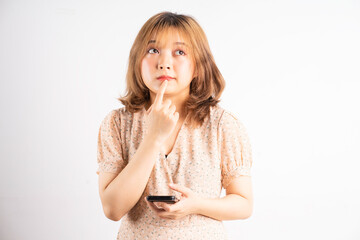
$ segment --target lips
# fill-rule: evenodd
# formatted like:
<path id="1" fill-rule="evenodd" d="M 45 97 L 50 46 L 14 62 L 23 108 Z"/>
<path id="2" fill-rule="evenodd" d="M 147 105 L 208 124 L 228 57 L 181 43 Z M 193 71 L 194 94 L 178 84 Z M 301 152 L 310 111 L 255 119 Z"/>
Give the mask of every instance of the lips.
<path id="1" fill-rule="evenodd" d="M 165 75 L 163 75 L 156 78 L 161 81 L 169 80 L 167 81 L 174 79 L 173 77 Z"/>

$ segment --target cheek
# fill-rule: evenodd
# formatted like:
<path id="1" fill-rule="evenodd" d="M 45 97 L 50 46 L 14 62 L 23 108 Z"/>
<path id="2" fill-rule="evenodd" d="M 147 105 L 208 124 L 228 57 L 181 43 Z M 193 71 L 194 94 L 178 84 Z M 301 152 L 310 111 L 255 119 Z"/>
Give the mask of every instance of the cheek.
<path id="1" fill-rule="evenodd" d="M 177 69 L 181 69 L 188 68 L 189 66 L 189 62 L 185 60 L 181 59 L 176 59 L 173 63 L 174 69 L 177 68 Z"/>
<path id="2" fill-rule="evenodd" d="M 143 77 L 144 78 L 148 77 L 150 75 L 151 67 L 151 62 L 147 59 L 143 59 L 143 60 L 141 64 L 141 73 Z"/>
<path id="3" fill-rule="evenodd" d="M 148 62 L 144 59 L 143 58 L 141 65 L 141 71 L 142 73 L 147 71 L 148 69 Z"/>
<path id="4" fill-rule="evenodd" d="M 179 70 L 187 75 L 192 76 L 194 72 L 194 64 L 190 61 L 185 61 L 181 62 L 178 66 L 179 66 Z"/>

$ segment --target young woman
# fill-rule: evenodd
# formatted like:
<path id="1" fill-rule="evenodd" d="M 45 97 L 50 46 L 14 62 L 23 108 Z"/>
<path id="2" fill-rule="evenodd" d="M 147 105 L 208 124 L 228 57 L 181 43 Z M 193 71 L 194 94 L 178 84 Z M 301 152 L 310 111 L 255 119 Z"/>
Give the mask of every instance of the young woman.
<path id="1" fill-rule="evenodd" d="M 222 220 L 246 219 L 251 216 L 253 207 L 252 189 L 250 172 L 252 164 L 251 146 L 245 127 L 233 114 L 218 105 L 219 99 L 225 86 L 225 82 L 213 59 L 206 36 L 200 26 L 192 17 L 168 12 L 163 12 L 151 17 L 140 30 L 130 51 L 127 79 L 127 94 L 119 99 L 125 107 L 110 111 L 101 124 L 98 139 L 99 191 L 104 213 L 110 219 L 115 221 L 122 220 L 117 239 L 227 239 Z M 161 202 L 148 202 L 145 197 L 149 195 L 175 195 L 180 200 L 173 204 Z M 226 197 L 220 198 L 222 187 L 226 189 Z"/>

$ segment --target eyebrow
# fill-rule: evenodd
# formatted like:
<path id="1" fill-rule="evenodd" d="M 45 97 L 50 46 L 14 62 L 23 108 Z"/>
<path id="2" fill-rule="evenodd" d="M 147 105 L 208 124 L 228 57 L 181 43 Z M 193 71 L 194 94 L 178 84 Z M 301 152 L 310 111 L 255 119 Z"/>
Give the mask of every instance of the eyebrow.
<path id="1" fill-rule="evenodd" d="M 183 42 L 174 42 L 175 45 L 182 45 L 186 46 L 188 45 Z M 152 43 L 156 43 L 156 40 L 151 40 L 147 43 L 149 44 Z"/>

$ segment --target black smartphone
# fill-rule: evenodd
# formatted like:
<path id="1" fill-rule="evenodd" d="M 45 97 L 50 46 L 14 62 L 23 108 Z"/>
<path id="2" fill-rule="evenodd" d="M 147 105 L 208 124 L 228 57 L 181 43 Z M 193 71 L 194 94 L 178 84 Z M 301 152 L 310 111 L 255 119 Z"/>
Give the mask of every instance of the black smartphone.
<path id="1" fill-rule="evenodd" d="M 146 197 L 147 201 L 152 202 L 163 202 L 172 204 L 178 202 L 179 200 L 175 197 L 177 196 L 156 196 L 150 195 Z"/>

